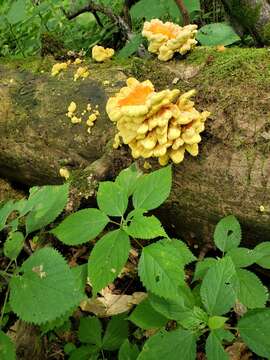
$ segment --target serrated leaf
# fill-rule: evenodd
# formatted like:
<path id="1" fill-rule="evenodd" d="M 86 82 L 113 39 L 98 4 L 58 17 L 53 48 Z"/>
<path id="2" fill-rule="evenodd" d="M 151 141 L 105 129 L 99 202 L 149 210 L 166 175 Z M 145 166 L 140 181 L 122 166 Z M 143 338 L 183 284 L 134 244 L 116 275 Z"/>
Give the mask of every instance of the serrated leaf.
<path id="1" fill-rule="evenodd" d="M 83 298 L 83 294 L 76 290 L 76 286 L 75 279 L 71 271 L 63 257 L 53 248 L 45 248 L 38 250 L 25 261 L 21 267 L 19 275 L 14 275 L 10 282 L 10 304 L 13 310 L 22 320 L 36 324 L 40 324 L 51 321 L 64 314 L 79 304 Z"/>
<path id="2" fill-rule="evenodd" d="M 266 269 L 270 269 L 270 242 L 263 242 L 259 244 L 254 248 L 254 251 L 258 254 L 259 258 L 256 262 L 257 264 Z"/>
<path id="3" fill-rule="evenodd" d="M 16 352 L 14 343 L 12 341 L 9 336 L 4 333 L 4 332 L 0 330 L 0 359 L 3 360 L 16 360 Z"/>
<path id="4" fill-rule="evenodd" d="M 252 310 L 250 311 L 241 318 L 238 324 L 238 328 L 241 337 L 245 343 L 252 351 L 258 355 L 266 358 L 270 358 L 270 309 L 266 308 L 268 309 Z"/>
<path id="5" fill-rule="evenodd" d="M 14 260 L 17 258 L 23 247 L 24 241 L 24 236 L 21 232 L 17 231 L 19 232 L 14 232 L 10 233 L 7 239 L 4 244 L 4 255 L 9 258 L 9 259 Z"/>
<path id="6" fill-rule="evenodd" d="M 219 221 L 215 229 L 214 234 L 214 240 L 215 244 L 221 251 L 225 252 L 237 247 L 240 244 L 241 240 L 241 229 L 240 225 L 238 221 L 233 215 L 228 215 L 230 216 L 225 217 Z"/>
<path id="7" fill-rule="evenodd" d="M 125 190 L 128 196 L 132 195 L 133 191 L 135 190 L 136 184 L 138 180 L 142 174 L 140 170 L 138 170 L 135 163 L 134 162 L 131 166 L 126 169 L 122 170 L 116 178 L 115 183 Z"/>
<path id="8" fill-rule="evenodd" d="M 15 210 L 16 206 L 16 204 L 12 201 L 14 200 L 10 200 L 4 204 L 0 209 L 0 231 L 4 229 L 7 220 L 10 214 Z"/>
<path id="9" fill-rule="evenodd" d="M 225 351 L 220 340 L 219 339 L 217 335 L 216 337 L 215 331 L 211 331 L 206 341 L 206 352 L 207 360 L 229 360 L 229 355 Z"/>
<path id="10" fill-rule="evenodd" d="M 135 190 L 133 194 L 133 202 L 134 208 L 139 208 L 147 210 L 151 210 L 156 208 L 160 206 L 168 197 L 170 193 L 172 180 L 172 173 L 171 166 L 167 166 L 167 167 L 157 170 L 149 174 L 143 175 L 137 182 Z"/>
<path id="11" fill-rule="evenodd" d="M 45 323 L 40 325 L 40 328 L 42 332 L 41 336 L 52 330 L 61 328 L 63 325 L 69 321 L 69 317 L 73 315 L 74 309 L 67 311 L 65 314 L 59 317 L 58 317 L 52 321 L 48 322 Z"/>
<path id="12" fill-rule="evenodd" d="M 84 343 L 94 344 L 100 348 L 102 344 L 102 326 L 100 321 L 97 317 L 93 316 L 93 317 L 89 316 L 88 317 L 84 317 L 80 319 L 80 323 L 78 333 L 78 337 L 81 342 Z"/>
<path id="13" fill-rule="evenodd" d="M 28 234 L 32 232 L 42 228 L 54 221 L 58 215 L 62 212 L 66 205 L 68 198 L 69 185 L 67 183 L 62 185 L 52 185 L 44 186 L 39 188 L 35 188 L 30 194 L 28 201 L 29 205 L 33 207 L 30 213 L 26 217 L 26 229 Z"/>
<path id="14" fill-rule="evenodd" d="M 154 215 L 150 216 L 145 216 L 141 213 L 135 213 L 129 225 L 125 226 L 123 228 L 128 234 L 134 238 L 145 239 L 153 239 L 157 237 L 166 237 L 167 235 L 160 222 Z"/>
<path id="15" fill-rule="evenodd" d="M 237 248 L 232 249 L 226 253 L 231 257 L 231 258 L 236 268 L 237 267 L 246 267 L 251 265 L 256 262 L 259 258 L 258 252 L 257 254 L 256 251 L 250 249 L 239 247 Z"/>
<path id="16" fill-rule="evenodd" d="M 105 332 L 102 343 L 102 349 L 107 350 L 111 351 L 119 349 L 122 344 L 128 336 L 128 323 L 126 319 L 126 315 L 116 315 L 118 316 L 113 316 L 108 325 Z"/>
<path id="17" fill-rule="evenodd" d="M 200 331 L 207 326 L 208 316 L 204 310 L 196 306 L 192 309 L 189 309 L 181 313 L 179 313 L 180 316 L 178 317 L 177 322 L 184 328 L 188 330 L 199 331 Z"/>
<path id="18" fill-rule="evenodd" d="M 197 259 L 192 253 L 189 249 L 187 245 L 182 241 L 177 239 L 172 239 L 172 243 L 173 245 L 177 250 L 177 252 L 181 253 L 182 260 L 184 265 L 188 265 L 189 264 Z"/>
<path id="19" fill-rule="evenodd" d="M 175 360 L 183 359 L 188 360 L 196 360 L 196 335 L 192 332 L 188 330 L 179 329 L 169 332 L 163 330 L 151 337 L 146 341 L 140 354 L 139 355 L 137 360 L 162 360 L 166 359 Z"/>
<path id="20" fill-rule="evenodd" d="M 194 305 L 194 298 L 192 293 L 189 287 L 185 283 L 185 285 L 180 286 L 177 296 L 173 299 L 165 299 L 161 297 L 155 295 L 151 293 L 149 296 L 149 300 L 152 306 L 156 311 L 160 313 L 168 319 L 171 320 L 178 320 L 182 319 L 182 313 L 192 309 Z"/>
<path id="21" fill-rule="evenodd" d="M 196 264 L 193 280 L 194 281 L 196 281 L 200 279 L 203 279 L 209 269 L 217 263 L 217 260 L 214 258 L 205 258 L 201 261 L 198 261 Z"/>
<path id="22" fill-rule="evenodd" d="M 209 315 L 222 315 L 228 312 L 234 304 L 236 299 L 236 295 L 232 285 L 232 280 L 235 273 L 235 269 L 232 261 L 229 257 L 225 257 L 225 258 L 218 260 L 216 264 L 209 269 L 202 282 L 200 292 L 202 301 Z"/>
<path id="23" fill-rule="evenodd" d="M 210 329 L 210 330 L 214 330 L 218 329 L 223 328 L 225 323 L 228 319 L 228 318 L 220 316 L 210 316 L 208 320 L 208 325 Z"/>
<path id="24" fill-rule="evenodd" d="M 88 268 L 87 264 L 83 264 L 71 268 L 74 278 L 75 276 L 76 287 L 80 292 L 84 293 L 85 291 L 86 281 L 87 283 Z"/>
<path id="25" fill-rule="evenodd" d="M 98 359 L 99 354 L 99 350 L 96 346 L 90 345 L 83 345 L 85 346 L 80 346 L 80 347 L 72 351 L 69 360 L 94 360 Z"/>
<path id="26" fill-rule="evenodd" d="M 177 295 L 179 288 L 179 286 L 184 284 L 184 272 L 182 258 L 180 254 L 176 251 L 174 246 L 170 240 L 162 240 L 144 248 L 139 261 L 138 272 L 141 280 L 146 288 L 153 293 L 159 296 L 170 299 L 174 299 Z"/>
<path id="27" fill-rule="evenodd" d="M 130 248 L 130 244 L 128 235 L 123 231 L 119 229 L 108 233 L 101 238 L 95 245 L 90 255 L 88 262 L 88 275 L 90 279 L 93 289 L 93 293 L 95 294 L 103 288 L 112 282 L 119 274 L 127 261 Z"/>
<path id="28" fill-rule="evenodd" d="M 110 219 L 104 213 L 97 209 L 84 209 L 76 212 L 70 215 L 61 222 L 56 228 L 51 231 L 59 240 L 68 245 L 77 245 L 85 243 L 93 239 L 98 236 L 108 223 Z"/>
<path id="29" fill-rule="evenodd" d="M 127 208 L 128 202 L 128 197 L 125 188 L 123 188 L 116 183 L 108 181 L 104 182 L 100 182 L 98 190 L 97 195 L 97 202 L 99 207 L 101 211 L 110 216 L 123 216 Z"/>
<path id="30" fill-rule="evenodd" d="M 136 325 L 141 328 L 146 330 L 147 329 L 160 328 L 164 326 L 165 326 L 168 321 L 167 318 L 162 315 L 153 308 L 148 298 L 147 298 L 139 304 L 131 314 L 128 319 Z"/>
<path id="31" fill-rule="evenodd" d="M 136 360 L 139 354 L 139 350 L 137 345 L 135 343 L 134 345 L 130 343 L 128 339 L 126 339 L 122 344 L 119 350 L 118 356 L 118 360 Z"/>
<path id="32" fill-rule="evenodd" d="M 265 307 L 266 302 L 268 298 L 268 294 L 267 289 L 261 282 L 259 278 L 253 273 L 247 270 L 243 269 L 237 269 L 236 274 L 234 278 L 234 285 L 235 291 L 237 295 L 238 300 L 249 309 L 260 308 Z"/>

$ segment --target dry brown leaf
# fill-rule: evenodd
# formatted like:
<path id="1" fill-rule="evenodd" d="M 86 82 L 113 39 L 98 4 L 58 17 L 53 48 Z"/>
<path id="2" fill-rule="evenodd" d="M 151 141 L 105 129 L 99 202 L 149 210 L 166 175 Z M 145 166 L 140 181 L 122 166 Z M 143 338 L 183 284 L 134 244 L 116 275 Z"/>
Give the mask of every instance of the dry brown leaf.
<path id="1" fill-rule="evenodd" d="M 230 360 L 247 360 L 252 359 L 252 354 L 248 349 L 246 345 L 243 342 L 237 341 L 232 344 L 232 345 L 227 347 L 225 351 L 228 353 Z"/>
<path id="2" fill-rule="evenodd" d="M 136 292 L 131 295 L 118 295 L 112 294 L 107 288 L 102 291 L 102 296 L 95 299 L 91 299 L 83 300 L 80 305 L 81 309 L 84 311 L 93 313 L 97 316 L 102 317 L 107 317 L 123 313 L 130 310 L 133 306 L 138 304 L 147 297 L 147 294 L 143 292 Z"/>

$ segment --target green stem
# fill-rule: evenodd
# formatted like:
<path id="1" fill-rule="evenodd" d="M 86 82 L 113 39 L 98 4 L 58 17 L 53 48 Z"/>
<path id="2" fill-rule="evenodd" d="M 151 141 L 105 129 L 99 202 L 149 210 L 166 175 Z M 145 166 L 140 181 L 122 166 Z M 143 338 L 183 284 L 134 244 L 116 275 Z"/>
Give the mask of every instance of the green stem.
<path id="1" fill-rule="evenodd" d="M 21 52 L 24 58 L 26 57 L 24 53 L 23 49 L 20 44 L 17 38 L 16 37 L 16 36 L 13 31 L 12 25 L 9 23 L 8 22 L 10 30 L 10 31 L 13 37 L 13 38 Z"/>
<path id="2" fill-rule="evenodd" d="M 0 327 L 1 329 L 2 325 L 4 315 L 5 309 L 7 302 L 7 301 L 9 294 L 9 287 L 6 292 L 3 306 L 1 311 L 0 322 Z"/>

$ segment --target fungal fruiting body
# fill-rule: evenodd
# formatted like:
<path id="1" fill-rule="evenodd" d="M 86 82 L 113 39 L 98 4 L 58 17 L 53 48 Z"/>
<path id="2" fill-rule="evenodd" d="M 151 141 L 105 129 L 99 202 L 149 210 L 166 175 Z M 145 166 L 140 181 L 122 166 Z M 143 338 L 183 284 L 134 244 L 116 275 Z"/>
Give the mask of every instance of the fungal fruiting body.
<path id="1" fill-rule="evenodd" d="M 142 35 L 148 39 L 149 43 L 148 50 L 152 53 L 158 54 L 158 59 L 163 61 L 167 61 L 171 59 L 177 52 L 183 55 L 188 52 L 196 46 L 197 42 L 195 38 L 197 31 L 197 25 L 189 25 L 182 27 L 178 25 L 171 22 L 167 22 L 163 23 L 160 19 L 153 19 L 149 22 L 145 22 L 143 28 Z"/>
<path id="2" fill-rule="evenodd" d="M 111 121 L 115 122 L 119 133 L 115 135 L 114 149 L 120 145 L 121 140 L 131 148 L 133 158 L 137 158 L 141 157 L 145 158 L 156 157 L 161 165 L 166 165 L 170 159 L 175 163 L 179 163 L 184 160 L 185 150 L 193 156 L 198 156 L 198 144 L 201 140 L 200 134 L 204 129 L 204 123 L 210 113 L 206 111 L 200 112 L 195 109 L 194 104 L 190 99 L 195 93 L 195 89 L 181 95 L 178 89 L 156 92 L 152 83 L 148 80 L 141 82 L 133 78 L 127 79 L 127 86 L 122 88 L 114 97 L 109 98 L 106 106 L 106 110 Z"/>
<path id="3" fill-rule="evenodd" d="M 95 45 L 92 49 L 92 57 L 95 61 L 100 62 L 102 62 L 109 59 L 113 56 L 115 52 L 114 49 L 110 48 L 105 48 L 101 46 Z"/>
<path id="4" fill-rule="evenodd" d="M 51 70 L 51 75 L 54 76 L 58 75 L 61 71 L 66 70 L 67 70 L 67 68 L 69 64 L 66 62 L 62 62 L 64 63 L 58 63 L 54 64 Z"/>
<path id="5" fill-rule="evenodd" d="M 83 80 L 88 77 L 90 73 L 87 67 L 79 67 L 75 73 L 74 76 L 74 81 L 76 81 L 80 78 L 84 79 Z"/>

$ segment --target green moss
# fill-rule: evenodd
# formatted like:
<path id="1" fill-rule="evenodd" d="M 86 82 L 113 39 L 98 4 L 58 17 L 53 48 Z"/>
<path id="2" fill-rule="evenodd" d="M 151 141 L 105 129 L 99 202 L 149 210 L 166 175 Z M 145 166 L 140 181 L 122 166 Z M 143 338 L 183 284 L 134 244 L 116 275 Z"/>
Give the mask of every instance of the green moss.
<path id="1" fill-rule="evenodd" d="M 255 7 L 247 6 L 241 1 L 237 0 L 233 0 L 231 5 L 231 11 L 234 17 L 240 21 L 241 25 L 242 25 L 247 29 L 252 29 L 257 22 L 259 17 L 261 8 L 261 4 L 257 4 Z"/>
<path id="2" fill-rule="evenodd" d="M 270 42 L 270 23 L 268 23 L 268 24 L 264 26 L 263 33 L 263 37 L 266 45 L 267 43 L 269 46 Z"/>

